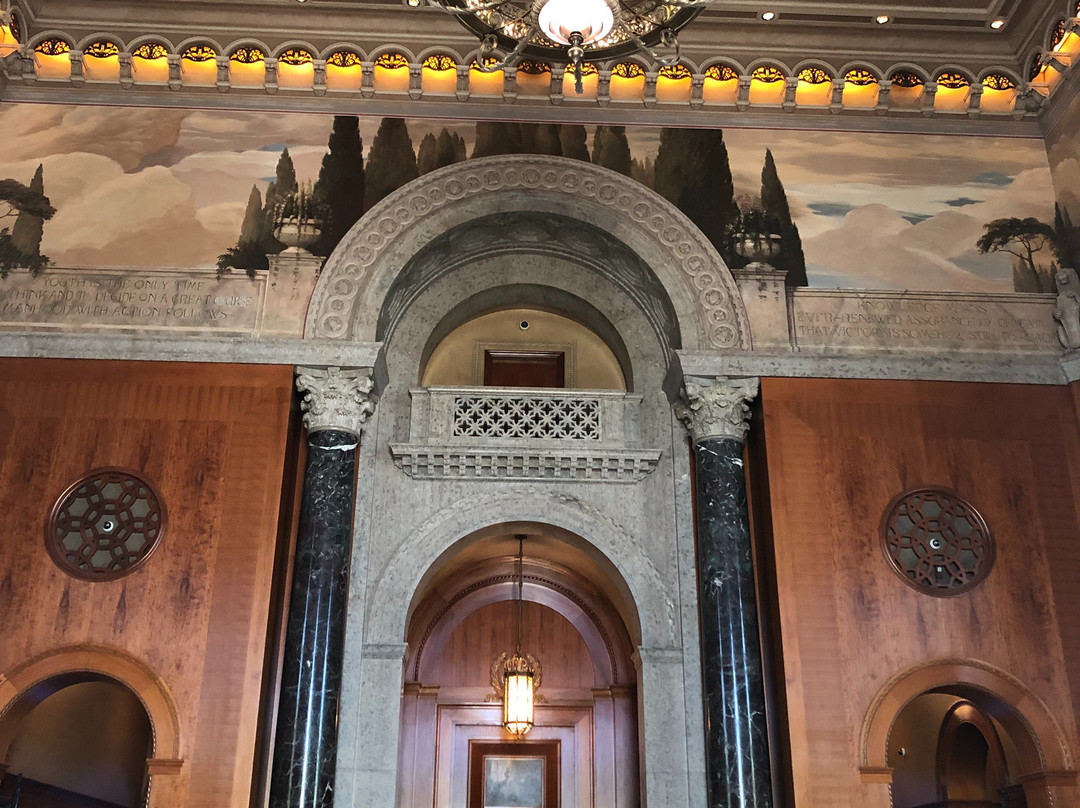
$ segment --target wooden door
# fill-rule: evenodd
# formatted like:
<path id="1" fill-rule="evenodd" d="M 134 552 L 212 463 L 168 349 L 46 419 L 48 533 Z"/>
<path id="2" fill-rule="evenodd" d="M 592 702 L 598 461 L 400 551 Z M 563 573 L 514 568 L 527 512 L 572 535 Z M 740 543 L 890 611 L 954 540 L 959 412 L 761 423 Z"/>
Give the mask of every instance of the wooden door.
<path id="1" fill-rule="evenodd" d="M 563 352 L 544 351 L 485 350 L 484 386 L 548 388 L 565 388 L 565 356 Z"/>

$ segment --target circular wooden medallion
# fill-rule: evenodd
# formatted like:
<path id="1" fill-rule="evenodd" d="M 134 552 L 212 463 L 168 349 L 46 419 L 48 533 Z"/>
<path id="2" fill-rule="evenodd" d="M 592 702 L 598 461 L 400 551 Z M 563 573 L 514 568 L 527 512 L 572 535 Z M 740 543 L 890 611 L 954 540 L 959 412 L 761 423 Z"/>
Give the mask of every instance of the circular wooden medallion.
<path id="1" fill-rule="evenodd" d="M 133 471 L 116 468 L 95 469 L 70 486 L 57 500 L 46 523 L 45 542 L 50 555 L 60 568 L 74 577 L 94 581 L 108 581 L 124 576 L 146 561 L 163 537 L 167 519 L 164 503 L 153 485 Z"/>
<path id="2" fill-rule="evenodd" d="M 906 583 L 926 594 L 944 597 L 960 594 L 976 586 L 987 576 L 993 564 L 995 552 L 991 533 L 980 513 L 968 502 L 954 492 L 943 488 L 925 487 L 904 492 L 893 499 L 882 518 L 880 530 L 884 550 L 894 570 Z"/>

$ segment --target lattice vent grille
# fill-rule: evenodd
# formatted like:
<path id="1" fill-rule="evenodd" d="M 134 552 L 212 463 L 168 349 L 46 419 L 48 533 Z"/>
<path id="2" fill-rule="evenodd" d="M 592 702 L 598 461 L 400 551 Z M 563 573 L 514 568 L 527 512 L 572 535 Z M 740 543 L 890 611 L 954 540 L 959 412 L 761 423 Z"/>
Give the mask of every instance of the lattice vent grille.
<path id="1" fill-rule="evenodd" d="M 600 404 L 597 399 L 580 398 L 517 397 L 489 395 L 455 395 L 453 415 L 453 436 L 459 437 L 550 439 L 562 439 L 596 441 L 601 439 L 600 418 Z"/>

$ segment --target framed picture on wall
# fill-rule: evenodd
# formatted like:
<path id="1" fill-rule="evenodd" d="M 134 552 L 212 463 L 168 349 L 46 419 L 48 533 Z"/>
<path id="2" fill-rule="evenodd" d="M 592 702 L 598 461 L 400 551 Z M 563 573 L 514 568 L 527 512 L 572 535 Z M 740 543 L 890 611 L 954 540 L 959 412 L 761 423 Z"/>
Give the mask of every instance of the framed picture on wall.
<path id="1" fill-rule="evenodd" d="M 471 741 L 469 747 L 469 797 L 468 808 L 559 808 L 559 742 L 501 742 Z"/>

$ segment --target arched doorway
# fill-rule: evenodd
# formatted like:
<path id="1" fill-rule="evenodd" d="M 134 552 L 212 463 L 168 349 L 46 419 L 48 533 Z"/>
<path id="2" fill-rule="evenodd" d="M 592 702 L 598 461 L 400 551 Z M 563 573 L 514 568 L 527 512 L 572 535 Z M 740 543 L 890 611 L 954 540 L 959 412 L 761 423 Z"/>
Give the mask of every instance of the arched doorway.
<path id="1" fill-rule="evenodd" d="M 875 696 L 862 731 L 861 770 L 865 782 L 889 783 L 893 808 L 949 808 L 958 807 L 1049 808 L 1055 803 L 1056 786 L 1073 782 L 1073 763 L 1065 737 L 1056 720 L 1036 696 L 1018 680 L 986 664 L 972 660 L 948 660 L 929 663 L 897 675 Z"/>
<path id="2" fill-rule="evenodd" d="M 141 702 L 131 691 L 112 678 L 90 674 L 69 674 L 40 682 L 36 693 L 27 696 L 37 703 L 10 721 L 15 725 L 5 761 L 7 770 L 0 793 L 9 796 L 18 781 L 21 792 L 20 806 L 30 808 L 137 808 L 145 804 L 149 778 L 146 760 L 152 756 L 153 738 L 150 720 Z"/>
<path id="3" fill-rule="evenodd" d="M 492 525 L 461 540 L 434 562 L 416 596 L 409 621 L 402 717 L 398 796 L 399 805 L 486 806 L 484 790 L 496 776 L 491 760 L 508 769 L 535 761 L 550 785 L 536 807 L 578 808 L 599 805 L 621 808 L 639 805 L 638 759 L 637 676 L 632 660 L 633 641 L 622 614 L 633 617 L 635 608 L 625 600 L 626 585 L 612 565 L 579 537 L 543 524 Z M 525 536 L 522 570 L 521 649 L 537 658 L 541 675 L 533 729 L 520 740 L 503 729 L 494 665 L 501 653 L 513 652 L 517 638 L 516 536 Z"/>

